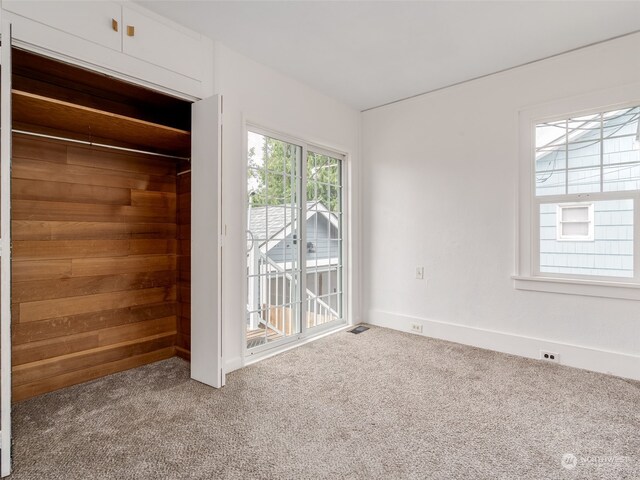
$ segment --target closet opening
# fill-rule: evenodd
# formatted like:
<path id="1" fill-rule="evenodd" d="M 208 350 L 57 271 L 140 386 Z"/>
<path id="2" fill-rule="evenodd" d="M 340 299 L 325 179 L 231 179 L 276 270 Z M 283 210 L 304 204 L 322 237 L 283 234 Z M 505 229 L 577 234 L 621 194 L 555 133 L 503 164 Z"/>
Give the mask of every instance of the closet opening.
<path id="1" fill-rule="evenodd" d="M 191 103 L 104 75 L 18 49 L 12 49 L 12 153 L 11 200 L 12 281 L 11 298 L 12 326 L 12 401 L 17 401 L 177 355 L 190 359 L 190 299 L 191 179 L 189 159 L 191 155 Z"/>

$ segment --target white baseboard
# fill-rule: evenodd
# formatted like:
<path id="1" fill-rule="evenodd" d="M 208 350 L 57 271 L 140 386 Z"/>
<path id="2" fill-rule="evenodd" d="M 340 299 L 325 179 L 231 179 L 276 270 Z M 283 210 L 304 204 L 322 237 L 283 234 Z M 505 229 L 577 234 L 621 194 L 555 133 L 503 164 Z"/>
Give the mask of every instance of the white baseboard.
<path id="1" fill-rule="evenodd" d="M 243 367 L 245 365 L 241 356 L 236 357 L 225 360 L 224 369 L 225 374 L 227 374 L 239 369 Z"/>
<path id="2" fill-rule="evenodd" d="M 467 345 L 539 360 L 541 350 L 557 353 L 559 357 L 559 364 L 613 375 L 636 380 L 640 380 L 640 355 L 636 355 L 593 348 L 507 333 L 405 315 L 375 310 L 369 311 L 367 323 L 374 325 L 411 333 L 411 323 L 418 323 L 423 327 L 422 335 Z"/>

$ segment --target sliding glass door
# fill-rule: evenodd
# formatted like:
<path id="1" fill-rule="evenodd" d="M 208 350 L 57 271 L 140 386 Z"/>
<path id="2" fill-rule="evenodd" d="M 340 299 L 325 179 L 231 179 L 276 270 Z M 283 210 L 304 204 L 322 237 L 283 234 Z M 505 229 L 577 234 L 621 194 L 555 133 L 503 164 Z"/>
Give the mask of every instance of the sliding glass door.
<path id="1" fill-rule="evenodd" d="M 247 249 L 246 254 L 247 290 L 246 331 L 247 347 L 252 353 L 289 341 L 296 340 L 321 329 L 342 322 L 343 298 L 342 173 L 343 161 L 340 155 L 315 149 L 304 143 L 270 134 L 257 129 L 249 129 L 247 136 Z"/>
<path id="2" fill-rule="evenodd" d="M 300 203 L 302 146 L 273 138 L 258 133 L 248 132 L 247 217 L 247 348 L 253 348 L 300 334 L 301 286 L 300 240 L 301 234 L 300 229 L 301 207 Z"/>
<path id="3" fill-rule="evenodd" d="M 342 319 L 342 161 L 334 156 L 319 153 L 309 150 L 307 154 L 306 167 L 306 196 L 307 200 L 306 213 L 306 259 L 305 324 L 308 330 Z"/>

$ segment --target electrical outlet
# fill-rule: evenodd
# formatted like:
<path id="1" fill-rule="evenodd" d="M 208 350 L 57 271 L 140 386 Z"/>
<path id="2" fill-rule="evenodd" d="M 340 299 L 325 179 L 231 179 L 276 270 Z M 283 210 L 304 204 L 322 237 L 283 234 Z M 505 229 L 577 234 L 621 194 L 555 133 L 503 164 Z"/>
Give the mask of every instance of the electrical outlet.
<path id="1" fill-rule="evenodd" d="M 424 278 L 424 267 L 416 267 L 416 279 L 421 280 L 425 279 Z"/>
<path id="2" fill-rule="evenodd" d="M 410 325 L 411 330 L 412 332 L 421 333 L 423 332 L 423 328 L 422 324 L 421 324 L 413 322 Z"/>
<path id="3" fill-rule="evenodd" d="M 550 352 L 541 350 L 540 353 L 540 359 L 551 362 L 558 363 L 559 363 L 559 354 L 554 352 Z"/>

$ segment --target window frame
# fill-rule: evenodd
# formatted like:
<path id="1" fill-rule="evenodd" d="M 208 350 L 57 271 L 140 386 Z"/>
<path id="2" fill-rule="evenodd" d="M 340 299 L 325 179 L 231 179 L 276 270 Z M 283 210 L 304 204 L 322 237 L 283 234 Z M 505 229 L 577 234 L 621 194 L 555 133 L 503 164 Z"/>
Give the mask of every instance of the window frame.
<path id="1" fill-rule="evenodd" d="M 556 240 L 563 242 L 567 241 L 578 242 L 590 242 L 594 241 L 594 232 L 595 228 L 594 221 L 594 202 L 571 202 L 569 203 L 560 203 L 556 205 Z M 578 209 L 581 208 L 587 208 L 587 221 L 563 221 L 563 213 L 565 209 Z M 588 231 L 586 235 L 565 235 L 563 232 L 563 225 L 569 223 L 586 223 Z"/>
<path id="2" fill-rule="evenodd" d="M 640 82 L 616 88 L 600 91 L 550 102 L 519 110 L 519 147 L 516 222 L 516 250 L 513 280 L 515 289 L 616 298 L 640 300 L 640 190 L 628 191 L 584 193 L 536 196 L 535 147 L 536 125 L 543 122 L 551 122 L 573 117 L 590 115 L 640 105 Z M 634 274 L 633 278 L 548 273 L 540 271 L 540 228 L 539 213 L 540 205 L 550 203 L 563 204 L 593 202 L 617 199 L 632 199 L 634 203 L 634 225 L 633 260 Z"/>

